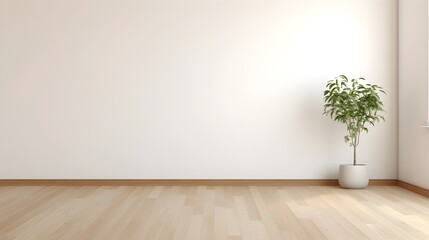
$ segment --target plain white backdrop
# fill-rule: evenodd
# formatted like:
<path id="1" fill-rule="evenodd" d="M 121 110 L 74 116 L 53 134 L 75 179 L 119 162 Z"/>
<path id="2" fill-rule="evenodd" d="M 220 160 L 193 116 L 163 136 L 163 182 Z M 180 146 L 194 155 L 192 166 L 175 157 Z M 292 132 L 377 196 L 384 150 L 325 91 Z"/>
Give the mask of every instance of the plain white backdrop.
<path id="1" fill-rule="evenodd" d="M 370 128 L 369 134 L 363 136 L 358 151 L 358 162 L 369 164 L 370 178 L 393 179 L 397 178 L 398 140 L 397 119 L 398 83 L 397 0 L 250 0 L 215 0 L 75 1 L 60 0 L 24 1 L 2 0 L 0 7 L 0 178 L 150 178 L 173 179 L 179 178 L 232 179 L 266 178 L 271 179 L 315 179 L 336 178 L 339 164 L 352 162 L 352 149 L 344 143 L 345 127 L 323 115 L 323 90 L 327 81 L 340 74 L 355 77 L 365 76 L 370 82 L 382 85 L 388 94 L 384 98 L 387 121 Z"/>
<path id="2" fill-rule="evenodd" d="M 421 127 L 427 124 L 428 108 L 427 104 L 428 98 L 427 92 L 428 86 L 428 4 L 427 0 L 400 0 L 399 5 L 399 89 L 399 158 L 399 179 L 425 188 L 429 190 L 429 176 L 428 172 L 429 166 L 429 129 Z"/>

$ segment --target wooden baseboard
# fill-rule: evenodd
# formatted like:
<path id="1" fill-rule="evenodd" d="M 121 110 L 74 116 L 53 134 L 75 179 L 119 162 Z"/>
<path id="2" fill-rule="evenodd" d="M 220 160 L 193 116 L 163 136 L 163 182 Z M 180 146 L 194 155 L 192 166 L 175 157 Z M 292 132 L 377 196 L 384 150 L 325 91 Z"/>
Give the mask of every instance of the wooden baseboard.
<path id="1" fill-rule="evenodd" d="M 250 185 L 259 186 L 334 186 L 338 185 L 338 181 L 334 179 L 260 179 L 4 179 L 0 181 L 0 186 L 152 186 L 156 185 L 163 186 L 171 186 L 175 185 L 182 186 L 196 186 L 200 185 L 213 186 L 252 186 Z"/>
<path id="2" fill-rule="evenodd" d="M 370 179 L 369 184 L 371 186 L 397 186 L 397 180 L 395 179 Z"/>
<path id="3" fill-rule="evenodd" d="M 200 186 L 198 185 L 205 186 L 339 186 L 338 179 L 0 179 L 0 186 Z M 400 180 L 392 179 L 371 179 L 369 183 L 370 186 L 398 186 L 422 195 L 428 197 L 429 197 L 429 190 Z"/>
<path id="4" fill-rule="evenodd" d="M 338 186 L 338 179 L 0 179 L 0 186 L 152 186 L 156 185 L 167 186 L 177 185 L 182 186 L 196 186 L 200 185 L 213 186 Z M 391 179 L 372 179 L 369 184 L 371 186 L 388 186 L 397 185 L 397 180 Z"/>
<path id="5" fill-rule="evenodd" d="M 419 194 L 423 195 L 427 197 L 429 197 L 429 189 L 426 189 L 409 183 L 399 180 L 397 181 L 397 185 L 403 188 Z"/>

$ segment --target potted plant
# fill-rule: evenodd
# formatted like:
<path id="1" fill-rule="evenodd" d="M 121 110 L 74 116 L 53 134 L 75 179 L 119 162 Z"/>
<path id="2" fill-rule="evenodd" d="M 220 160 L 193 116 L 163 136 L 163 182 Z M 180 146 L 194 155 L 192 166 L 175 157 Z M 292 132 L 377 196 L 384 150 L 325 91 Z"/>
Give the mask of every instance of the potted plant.
<path id="1" fill-rule="evenodd" d="M 339 182 L 341 187 L 346 188 L 365 188 L 369 182 L 366 164 L 357 164 L 356 157 L 356 149 L 360 142 L 360 133 L 368 131 L 367 125 L 373 125 L 381 119 L 384 120 L 384 117 L 379 114 L 383 109 L 383 104 L 378 93 L 386 94 L 380 86 L 371 84 L 363 84 L 364 78 L 348 80 L 346 76 L 341 75 L 333 80 L 328 81 L 324 95 L 324 110 L 323 114 L 329 116 L 336 121 L 346 124 L 348 133 L 344 138 L 345 142 L 349 144 L 353 149 L 353 164 L 344 164 L 340 165 L 339 174 Z"/>

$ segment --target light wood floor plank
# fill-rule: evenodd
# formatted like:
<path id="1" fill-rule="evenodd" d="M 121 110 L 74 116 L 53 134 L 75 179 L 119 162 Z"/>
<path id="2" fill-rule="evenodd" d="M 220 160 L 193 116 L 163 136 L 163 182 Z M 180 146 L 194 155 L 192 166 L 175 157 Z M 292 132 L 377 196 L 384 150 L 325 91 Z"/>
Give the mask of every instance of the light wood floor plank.
<path id="1" fill-rule="evenodd" d="M 373 186 L 360 190 L 347 190 L 332 186 L 67 186 L 8 186 L 0 188 L 0 239 L 26 240 L 83 239 L 105 240 L 126 239 L 181 240 L 190 239 L 219 240 L 293 240 L 370 239 L 425 240 L 429 239 L 429 199 L 425 197 L 395 186 Z"/>

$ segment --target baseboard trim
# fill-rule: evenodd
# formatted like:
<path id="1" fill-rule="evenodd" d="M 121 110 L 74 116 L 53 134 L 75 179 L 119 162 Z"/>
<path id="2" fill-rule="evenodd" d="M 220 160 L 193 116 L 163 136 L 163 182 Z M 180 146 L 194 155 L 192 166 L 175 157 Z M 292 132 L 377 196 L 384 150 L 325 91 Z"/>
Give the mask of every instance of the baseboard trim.
<path id="1" fill-rule="evenodd" d="M 0 179 L 0 186 L 152 186 L 156 185 L 165 186 L 171 186 L 175 185 L 182 186 L 196 186 L 200 185 L 213 186 L 338 186 L 338 179 Z M 372 186 L 390 186 L 397 185 L 397 180 L 391 179 L 371 179 L 369 185 Z"/>
<path id="2" fill-rule="evenodd" d="M 155 185 L 162 186 L 339 186 L 338 179 L 0 179 L 0 186 L 157 186 Z M 429 190 L 400 180 L 392 179 L 372 179 L 368 182 L 370 186 L 398 186 L 424 196 L 429 197 Z"/>
<path id="3" fill-rule="evenodd" d="M 409 183 L 399 180 L 398 179 L 397 184 L 398 186 L 413 192 L 423 195 L 427 197 L 429 197 L 429 189 L 426 189 Z"/>
<path id="4" fill-rule="evenodd" d="M 163 186 L 172 186 L 176 185 L 181 186 L 196 186 L 200 185 L 211 186 L 244 186 L 248 185 L 263 186 L 334 186 L 338 185 L 338 181 L 334 179 L 258 179 L 5 179 L 0 181 L 0 186 L 152 186 L 156 185 Z"/>
<path id="5" fill-rule="evenodd" d="M 397 186 L 397 180 L 395 179 L 370 179 L 369 182 L 369 186 Z"/>

